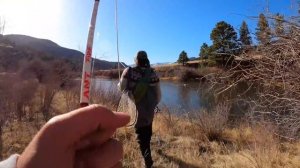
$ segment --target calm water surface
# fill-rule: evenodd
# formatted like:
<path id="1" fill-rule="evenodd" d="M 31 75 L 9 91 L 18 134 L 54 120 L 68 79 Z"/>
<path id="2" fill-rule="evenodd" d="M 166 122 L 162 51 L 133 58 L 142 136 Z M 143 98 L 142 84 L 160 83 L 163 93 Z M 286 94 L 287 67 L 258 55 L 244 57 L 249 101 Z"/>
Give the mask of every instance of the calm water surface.
<path id="1" fill-rule="evenodd" d="M 191 111 L 198 111 L 202 108 L 206 108 L 211 104 L 210 99 L 211 95 L 208 94 L 203 92 L 208 88 L 203 86 L 202 86 L 198 83 L 188 83 L 186 84 L 177 82 L 169 81 L 161 81 L 161 85 L 162 97 L 161 103 L 158 105 L 161 107 L 166 107 L 170 109 L 177 110 L 182 111 L 180 112 Z M 115 80 L 98 78 L 96 79 L 95 80 L 95 89 L 100 88 L 107 90 L 113 89 L 117 89 L 118 80 Z"/>

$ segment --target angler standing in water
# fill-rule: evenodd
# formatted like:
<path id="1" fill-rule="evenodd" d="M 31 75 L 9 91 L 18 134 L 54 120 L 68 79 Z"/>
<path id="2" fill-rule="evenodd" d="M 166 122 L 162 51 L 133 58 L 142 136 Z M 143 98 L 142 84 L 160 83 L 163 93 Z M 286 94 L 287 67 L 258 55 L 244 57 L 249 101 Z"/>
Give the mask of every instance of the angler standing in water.
<path id="1" fill-rule="evenodd" d="M 154 112 L 156 107 L 161 99 L 161 93 L 160 88 L 159 79 L 157 75 L 154 70 L 150 66 L 150 62 L 145 51 L 139 51 L 135 59 L 136 67 L 132 68 L 130 67 L 125 69 L 122 74 L 120 82 L 118 86 L 121 91 L 127 91 L 130 97 L 134 100 L 136 107 L 138 115 L 137 121 L 135 127 L 138 143 L 139 143 L 141 152 L 144 158 L 146 167 L 151 168 L 153 164 L 151 153 L 150 144 L 152 133 L 152 125 L 154 116 Z"/>

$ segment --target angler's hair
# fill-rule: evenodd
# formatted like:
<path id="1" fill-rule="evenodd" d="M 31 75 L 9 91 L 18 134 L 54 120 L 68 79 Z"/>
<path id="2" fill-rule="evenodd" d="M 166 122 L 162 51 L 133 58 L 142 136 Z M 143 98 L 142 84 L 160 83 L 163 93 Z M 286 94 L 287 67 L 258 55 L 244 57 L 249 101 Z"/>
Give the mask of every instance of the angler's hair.
<path id="1" fill-rule="evenodd" d="M 139 51 L 136 56 L 135 61 L 135 62 L 138 67 L 142 67 L 149 68 L 150 66 L 150 62 L 147 56 L 147 53 L 144 51 Z"/>

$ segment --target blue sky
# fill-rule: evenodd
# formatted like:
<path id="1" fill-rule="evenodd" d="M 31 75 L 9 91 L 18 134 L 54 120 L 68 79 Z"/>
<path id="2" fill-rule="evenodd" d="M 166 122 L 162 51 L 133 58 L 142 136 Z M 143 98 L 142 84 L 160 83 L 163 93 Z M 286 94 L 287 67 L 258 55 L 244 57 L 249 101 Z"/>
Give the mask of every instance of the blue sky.
<path id="1" fill-rule="evenodd" d="M 190 57 L 194 57 L 198 56 L 201 44 L 205 42 L 211 45 L 210 34 L 216 23 L 223 20 L 231 24 L 238 30 L 243 20 L 247 21 L 252 33 L 254 34 L 257 20 L 250 17 L 266 11 L 266 0 L 211 0 L 207 1 L 201 0 L 118 0 L 119 4 L 119 40 L 121 61 L 130 64 L 134 63 L 133 58 L 138 50 L 144 50 L 148 52 L 151 63 L 166 62 L 175 62 L 179 54 L 182 50 L 186 51 Z M 64 47 L 75 49 L 84 52 L 86 46 L 86 42 L 91 14 L 94 0 L 74 0 L 70 1 L 64 0 L 0 0 L 0 16 L 6 20 L 7 25 L 5 30 L 5 34 L 23 34 L 41 38 L 49 39 Z M 94 50 L 93 54 L 98 58 L 110 61 L 117 61 L 116 50 L 115 11 L 115 0 L 101 0 L 100 3 L 94 42 Z M 270 12 L 275 13 L 279 12 L 287 16 L 295 14 L 297 6 L 295 0 L 270 0 Z"/>

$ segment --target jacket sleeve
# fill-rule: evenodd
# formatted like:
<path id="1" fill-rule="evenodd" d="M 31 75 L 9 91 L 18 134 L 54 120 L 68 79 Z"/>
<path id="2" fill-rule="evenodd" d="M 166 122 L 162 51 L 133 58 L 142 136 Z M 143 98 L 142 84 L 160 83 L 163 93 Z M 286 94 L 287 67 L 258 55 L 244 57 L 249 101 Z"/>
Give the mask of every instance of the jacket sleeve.
<path id="1" fill-rule="evenodd" d="M 127 78 L 129 68 L 126 68 L 123 72 L 121 76 L 121 78 L 118 84 L 118 87 L 120 91 L 124 91 L 126 88 L 128 80 L 127 81 L 128 76 Z"/>
<path id="2" fill-rule="evenodd" d="M 0 168 L 17 168 L 17 160 L 19 156 L 20 155 L 17 154 L 10 156 L 8 159 L 1 162 L 0 163 Z"/>

